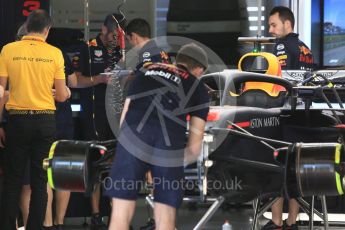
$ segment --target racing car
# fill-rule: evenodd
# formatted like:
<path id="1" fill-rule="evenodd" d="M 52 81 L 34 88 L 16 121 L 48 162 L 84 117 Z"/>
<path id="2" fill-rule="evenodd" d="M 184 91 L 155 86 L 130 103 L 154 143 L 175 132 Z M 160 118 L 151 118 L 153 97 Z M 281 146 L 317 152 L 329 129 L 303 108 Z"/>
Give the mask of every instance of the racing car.
<path id="1" fill-rule="evenodd" d="M 239 61 L 238 70 L 226 70 L 203 75 L 200 80 L 208 87 L 211 104 L 206 125 L 202 151 L 196 164 L 187 166 L 185 170 L 185 180 L 196 183 L 197 200 L 204 202 L 210 201 L 214 202 L 198 223 L 194 229 L 201 229 L 224 201 L 241 203 L 258 199 L 254 212 L 253 229 L 255 229 L 257 217 L 267 209 L 268 205 L 259 210 L 261 197 L 277 197 L 281 196 L 292 197 L 321 196 L 324 207 L 326 202 L 325 196 L 338 196 L 344 194 L 345 182 L 345 167 L 344 134 L 345 110 L 341 100 L 345 97 L 345 71 L 329 70 L 312 72 L 300 70 L 282 71 L 275 56 L 256 49 L 246 54 Z M 61 141 L 53 143 L 48 158 L 44 160 L 43 168 L 47 169 L 49 185 L 53 188 L 81 192 L 92 192 L 97 181 L 102 181 L 110 168 L 110 160 L 115 154 L 116 140 L 102 142 L 90 141 Z M 242 38 L 243 42 L 254 43 L 254 47 L 260 48 L 262 43 L 272 43 L 272 38 Z M 266 70 L 253 69 L 253 64 L 258 57 L 265 57 L 260 63 L 265 65 Z M 312 229 L 313 219 L 313 205 L 302 204 L 309 216 Z M 327 209 L 322 214 L 315 212 L 323 219 L 326 230 L 328 226 Z M 187 190 L 184 200 L 193 201 Z M 152 207 L 152 200 L 149 196 L 145 198 Z"/>
<path id="2" fill-rule="evenodd" d="M 343 195 L 344 183 L 344 157 L 343 134 L 344 108 L 313 108 L 312 101 L 324 98 L 325 92 L 329 93 L 334 91 L 319 83 L 315 86 L 299 86 L 295 87 L 287 80 L 269 75 L 235 70 L 226 70 L 202 76 L 202 81 L 210 88 L 211 105 L 206 128 L 209 146 L 206 154 L 211 166 L 208 171 L 208 179 L 214 178 L 221 179 L 225 184 L 231 182 L 235 176 L 242 181 L 242 190 L 237 190 L 219 188 L 215 191 L 211 187 L 207 192 L 211 194 L 222 194 L 228 199 L 233 199 L 247 201 L 253 199 L 261 194 L 284 191 L 291 196 L 322 195 Z M 49 184 L 54 188 L 81 192 L 92 191 L 95 182 L 110 166 L 108 159 L 115 153 L 115 140 L 104 142 L 58 141 L 52 146 L 49 157 L 44 162 L 44 166 L 48 171 Z M 241 85 L 247 81 L 277 84 L 285 88 L 275 97 L 260 89 L 241 92 Z"/>
<path id="3" fill-rule="evenodd" d="M 203 81 L 214 90 L 214 98 L 221 99 L 212 101 L 217 105 L 211 107 L 207 124 L 206 130 L 212 137 L 208 155 L 213 164 L 209 170 L 208 179 L 222 180 L 222 184 L 226 184 L 236 179 L 242 181 L 242 189 L 225 189 L 209 190 L 210 193 L 224 196 L 231 200 L 244 201 L 249 201 L 261 195 L 284 192 L 288 195 L 294 197 L 316 195 L 342 195 L 344 186 L 343 179 L 344 174 L 343 125 L 344 118 L 343 109 L 321 108 L 312 106 L 312 101 L 320 101 L 326 94 L 330 94 L 330 89 L 326 88 L 321 84 L 314 86 L 302 86 L 294 87 L 288 80 L 257 73 L 240 72 L 236 70 L 228 70 L 222 72 L 210 74 L 203 77 Z M 240 93 L 241 85 L 248 81 L 273 83 L 282 86 L 287 90 L 281 92 L 275 97 L 260 89 L 247 91 Z"/>

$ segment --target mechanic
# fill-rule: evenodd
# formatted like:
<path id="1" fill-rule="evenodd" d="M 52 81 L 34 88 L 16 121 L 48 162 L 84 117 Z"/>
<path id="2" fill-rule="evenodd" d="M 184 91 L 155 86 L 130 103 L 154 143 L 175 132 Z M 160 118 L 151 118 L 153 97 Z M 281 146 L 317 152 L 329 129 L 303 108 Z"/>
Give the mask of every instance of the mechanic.
<path id="1" fill-rule="evenodd" d="M 312 71 L 314 66 L 314 59 L 311 51 L 298 37 L 299 35 L 293 32 L 294 28 L 295 21 L 294 16 L 292 12 L 289 8 L 282 6 L 277 6 L 272 9 L 270 13 L 269 22 L 269 33 L 273 36 L 277 38 L 273 53 L 278 57 L 280 63 L 283 70 L 289 69 L 302 70 Z"/>
<path id="2" fill-rule="evenodd" d="M 151 29 L 149 24 L 145 19 L 137 18 L 130 21 L 126 27 L 126 37 L 128 41 L 131 45 L 137 51 L 138 59 L 135 64 L 136 66 L 135 71 L 139 71 L 142 67 L 148 64 L 155 63 L 165 63 L 169 64 L 171 61 L 167 53 L 163 49 L 159 48 L 154 40 L 151 40 Z M 134 78 L 133 74 L 127 78 L 123 85 L 124 95 L 126 95 L 130 84 Z M 152 185 L 152 179 L 151 172 L 147 172 L 147 183 Z"/>
<path id="3" fill-rule="evenodd" d="M 59 230 L 63 229 L 63 222 L 69 201 L 70 193 L 69 191 L 55 191 L 56 204 L 55 206 L 56 210 L 55 215 L 55 225 L 53 228 L 52 211 L 52 206 L 53 194 L 52 190 L 48 184 L 47 185 L 48 200 L 47 207 L 46 216 L 43 225 L 43 229 L 54 229 Z M 56 115 L 56 120 L 57 140 L 72 140 L 74 136 L 73 122 L 71 105 L 69 100 L 62 102 L 55 102 L 56 110 L 55 117 Z M 30 182 L 30 165 L 28 161 L 25 174 L 23 181 L 20 204 L 20 208 L 22 212 L 24 226 L 26 226 L 29 211 L 30 197 L 31 193 Z M 75 74 L 73 69 L 72 64 L 68 56 L 63 52 L 63 55 L 65 63 L 66 83 L 69 87 L 73 88 L 77 88 L 77 78 Z M 21 40 L 23 36 L 28 34 L 25 22 L 18 30 L 16 40 Z M 49 33 L 46 42 L 53 45 L 52 33 Z M 55 95 L 55 90 L 52 91 L 53 95 Z"/>
<path id="4" fill-rule="evenodd" d="M 200 153 L 204 130 L 209 107 L 209 101 L 206 88 L 198 79 L 207 67 L 207 57 L 205 51 L 200 47 L 194 44 L 187 44 L 180 49 L 176 58 L 177 66 L 159 63 L 147 65 L 142 72 L 136 71 L 137 76 L 130 87 L 129 92 L 121 118 L 121 129 L 115 157 L 110 174 L 111 180 L 106 183 L 106 195 L 112 197 L 112 214 L 109 229 L 127 230 L 134 213 L 137 195 L 145 176 L 145 172 L 151 169 L 153 177 L 154 199 L 154 216 L 157 230 L 170 230 L 175 229 L 176 210 L 181 204 L 183 197 L 183 192 L 181 184 L 175 188 L 172 184 L 181 182 L 184 175 L 183 166 L 184 154 L 188 162 L 196 159 Z M 190 115 L 188 140 L 186 140 L 186 115 Z"/>
<path id="5" fill-rule="evenodd" d="M 273 53 L 277 56 L 283 70 L 293 69 L 294 70 L 304 70 L 311 71 L 313 70 L 314 62 L 313 56 L 311 51 L 302 41 L 298 39 L 298 34 L 293 33 L 295 21 L 292 11 L 288 8 L 283 6 L 278 6 L 271 9 L 269 20 L 269 32 L 273 36 L 277 38 Z M 282 221 L 282 216 L 284 199 L 281 198 L 271 206 L 272 213 L 272 220 L 267 223 L 262 229 L 266 230 L 273 229 L 277 229 L 293 230 L 298 229 L 296 222 L 296 219 L 299 212 L 299 205 L 296 199 L 289 199 L 289 214 L 286 220 Z"/>
<path id="6" fill-rule="evenodd" d="M 70 196 L 70 191 L 58 190 L 55 191 L 55 217 L 53 222 L 52 215 L 52 210 L 53 192 L 48 183 L 47 185 L 47 192 L 48 196 L 47 209 L 45 219 L 43 223 L 43 230 L 47 230 L 51 229 L 56 230 L 63 230 L 63 223 L 65 214 L 67 209 Z M 55 117 L 56 115 L 56 140 L 73 140 L 74 136 L 74 132 L 72 112 L 70 101 L 66 100 L 65 102 L 55 102 L 56 110 Z M 22 212 L 24 226 L 26 226 L 29 209 L 31 189 L 30 186 L 30 169 L 28 163 L 24 178 L 22 190 L 21 195 L 20 207 Z M 63 55 L 65 63 L 66 83 L 68 87 L 75 88 L 77 87 L 77 78 L 75 74 L 70 60 L 68 56 L 64 52 Z M 48 44 L 50 39 L 47 39 Z M 55 94 L 55 91 L 52 93 Z"/>
<path id="7" fill-rule="evenodd" d="M 162 49 L 158 47 L 155 41 L 150 39 L 151 37 L 151 31 L 150 26 L 146 20 L 140 18 L 136 18 L 129 22 L 126 28 L 126 37 L 128 41 L 131 45 L 137 49 L 139 49 L 138 54 L 139 59 L 138 62 L 139 63 L 135 68 L 139 70 L 145 63 L 153 63 L 157 62 L 164 63 L 171 63 L 170 59 L 167 53 Z"/>
<path id="8" fill-rule="evenodd" d="M 70 96 L 70 92 L 65 83 L 64 60 L 61 51 L 45 42 L 49 32 L 52 22 L 48 13 L 43 10 L 33 10 L 26 20 L 28 35 L 23 37 L 21 41 L 10 43 L 3 47 L 0 58 L 0 85 L 5 88 L 8 80 L 10 82 L 9 99 L 5 106 L 9 114 L 6 132 L 5 175 L 4 192 L 2 198 L 0 220 L 2 229 L 9 230 L 16 229 L 16 221 L 18 214 L 18 202 L 22 186 L 22 182 L 27 162 L 30 161 L 30 183 L 32 191 L 30 201 L 29 215 L 26 229 L 31 230 L 41 229 L 46 210 L 47 200 L 47 174 L 42 167 L 42 163 L 55 139 L 56 132 L 55 113 L 56 109 L 52 92 L 53 84 L 56 90 L 55 100 L 63 102 Z"/>
<path id="9" fill-rule="evenodd" d="M 122 28 L 125 26 L 125 19 L 123 15 L 117 14 L 111 14 L 107 15 L 101 28 L 101 31 L 96 38 L 90 40 L 87 45 L 83 46 L 80 52 L 79 61 L 76 67 L 76 71 L 78 79 L 78 87 L 83 87 L 80 91 L 80 96 L 81 110 L 80 114 L 82 138 L 85 140 L 109 140 L 115 138 L 108 121 L 106 113 L 105 96 L 109 76 L 101 75 L 99 74 L 108 71 L 110 66 L 119 62 L 122 57 L 119 46 L 113 43 L 116 43 L 115 38 L 119 36 L 118 32 L 123 32 Z M 100 196 L 100 186 L 99 183 L 91 196 L 91 203 L 92 211 L 91 224 L 93 229 L 106 229 L 106 226 L 103 222 L 102 217 L 99 212 Z"/>

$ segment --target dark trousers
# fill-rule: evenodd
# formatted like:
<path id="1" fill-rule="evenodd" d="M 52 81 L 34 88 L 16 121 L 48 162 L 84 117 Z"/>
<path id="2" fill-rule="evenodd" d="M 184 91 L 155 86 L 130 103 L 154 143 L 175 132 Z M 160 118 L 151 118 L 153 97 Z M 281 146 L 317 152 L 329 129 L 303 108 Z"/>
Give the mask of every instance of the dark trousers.
<path id="1" fill-rule="evenodd" d="M 100 106 L 101 107 L 96 107 L 96 109 L 95 118 L 92 117 L 92 111 L 86 110 L 88 111 L 82 111 L 80 114 L 81 126 L 82 136 L 83 140 L 96 140 L 101 141 L 114 139 L 115 138 L 114 133 L 111 127 L 110 126 L 105 108 Z M 117 121 L 112 121 L 115 122 Z"/>
<path id="2" fill-rule="evenodd" d="M 0 228 L 4 230 L 16 230 L 16 220 L 19 210 L 19 203 L 22 186 L 23 177 L 28 160 L 30 160 L 30 182 L 32 193 L 31 193 L 29 213 L 27 225 L 27 230 L 41 230 L 45 216 L 47 201 L 47 175 L 42 166 L 43 159 L 48 157 L 50 147 L 55 139 L 56 128 L 55 119 L 55 115 L 44 114 L 38 115 L 9 115 L 8 124 L 6 131 L 6 149 L 4 162 L 5 164 L 4 171 L 5 175 L 4 190 L 1 203 Z"/>

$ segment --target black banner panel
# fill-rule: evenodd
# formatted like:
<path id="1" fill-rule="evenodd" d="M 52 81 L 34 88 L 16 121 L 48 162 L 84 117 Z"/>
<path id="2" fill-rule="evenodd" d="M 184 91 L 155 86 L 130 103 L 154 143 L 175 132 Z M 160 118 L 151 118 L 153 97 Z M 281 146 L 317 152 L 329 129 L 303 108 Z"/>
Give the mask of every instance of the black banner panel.
<path id="1" fill-rule="evenodd" d="M 30 12 L 36 9 L 42 9 L 49 10 L 49 0 L 0 0 L 0 49 L 4 45 L 14 40 L 17 30 L 23 23 L 26 19 Z"/>

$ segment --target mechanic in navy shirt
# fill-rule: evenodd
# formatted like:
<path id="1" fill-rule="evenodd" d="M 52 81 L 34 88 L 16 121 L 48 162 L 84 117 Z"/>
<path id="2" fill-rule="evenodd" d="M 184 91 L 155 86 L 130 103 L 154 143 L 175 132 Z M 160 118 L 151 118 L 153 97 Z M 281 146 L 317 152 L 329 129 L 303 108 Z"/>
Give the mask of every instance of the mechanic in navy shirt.
<path id="1" fill-rule="evenodd" d="M 278 58 L 283 70 L 293 69 L 313 71 L 314 61 L 312 53 L 308 47 L 303 42 L 298 39 L 298 34 L 293 33 L 295 20 L 292 12 L 289 8 L 282 6 L 278 6 L 271 9 L 269 20 L 269 32 L 273 36 L 277 38 L 274 49 L 274 53 Z M 267 223 L 262 229 L 266 230 L 273 229 L 284 229 L 293 230 L 298 229 L 296 222 L 296 219 L 299 212 L 299 205 L 295 199 L 289 199 L 289 214 L 287 219 L 283 222 L 282 220 L 283 202 L 283 198 L 279 198 L 271 207 L 272 213 L 272 220 Z"/>
<path id="2" fill-rule="evenodd" d="M 125 19 L 123 15 L 115 14 L 107 15 L 101 28 L 101 31 L 95 39 L 91 39 L 80 51 L 80 56 L 73 58 L 78 78 L 78 87 L 83 87 L 80 91 L 80 100 L 81 108 L 80 117 L 82 138 L 85 140 L 109 140 L 115 138 L 108 121 L 106 113 L 106 90 L 109 76 L 99 74 L 106 72 L 119 62 L 122 57 L 119 46 L 116 40 L 122 32 L 125 25 Z M 91 198 L 92 213 L 91 224 L 93 228 L 106 229 L 99 211 L 100 187 L 98 184 Z"/>
<path id="3" fill-rule="evenodd" d="M 101 32 L 96 38 L 89 41 L 87 45 L 83 46 L 81 50 L 77 68 L 78 86 L 84 88 L 80 90 L 81 114 L 83 138 L 86 140 L 106 140 L 113 139 L 114 135 L 109 126 L 105 111 L 105 97 L 107 85 L 109 78 L 99 74 L 106 72 L 110 65 L 114 63 L 118 63 L 122 56 L 118 45 L 112 52 L 108 52 L 114 41 L 114 35 L 116 35 L 118 26 L 123 28 L 125 22 L 122 15 L 114 14 L 109 14 L 106 18 L 102 27 Z M 93 122 L 93 113 L 95 113 L 95 128 Z"/>
<path id="4" fill-rule="evenodd" d="M 145 172 L 151 169 L 153 177 L 154 199 L 154 215 L 157 230 L 171 230 L 175 228 L 176 209 L 180 206 L 183 197 L 182 182 L 184 173 L 183 168 L 184 159 L 189 162 L 196 159 L 200 153 L 204 130 L 209 107 L 209 101 L 206 88 L 198 79 L 207 67 L 207 59 L 205 51 L 195 44 L 187 44 L 181 48 L 176 57 L 177 66 L 159 63 L 147 65 L 140 71 L 136 72 L 136 77 L 131 85 L 122 115 L 119 142 L 110 175 L 111 181 L 106 182 L 106 194 L 112 198 L 112 214 L 109 229 L 128 229 L 135 209 L 135 202 L 137 195 L 145 176 Z M 189 126 L 189 135 L 186 139 L 187 121 L 187 115 L 190 115 Z"/>
<path id="5" fill-rule="evenodd" d="M 162 48 L 158 47 L 155 41 L 151 39 L 151 29 L 149 23 L 145 20 L 140 18 L 136 18 L 129 22 L 126 28 L 126 38 L 133 48 L 128 54 L 126 62 L 129 67 L 134 67 L 134 72 L 140 70 L 140 68 L 147 64 L 156 63 L 172 63 L 168 55 Z M 126 96 L 128 88 L 130 84 L 134 78 L 133 74 L 125 78 L 123 85 L 124 93 Z M 131 57 L 130 54 L 135 55 L 134 57 Z"/>
<path id="6" fill-rule="evenodd" d="M 292 12 L 288 7 L 279 6 L 272 9 L 269 20 L 269 33 L 273 36 L 277 38 L 273 53 L 278 57 L 280 63 L 283 70 L 303 70 L 312 71 L 314 66 L 314 59 L 311 50 L 298 38 L 298 34 L 293 32 L 295 23 L 294 16 Z"/>
<path id="7" fill-rule="evenodd" d="M 140 18 L 136 18 L 129 22 L 126 28 L 126 36 L 129 43 L 138 50 L 138 59 L 136 69 L 140 69 L 145 63 L 158 63 L 156 62 L 165 63 L 171 63 L 170 59 L 168 55 L 164 50 L 157 46 L 156 42 L 150 39 L 151 37 L 151 31 L 150 26 L 146 20 Z"/>
<path id="8" fill-rule="evenodd" d="M 135 56 L 132 61 L 130 55 L 126 56 L 128 57 L 126 61 L 127 65 L 133 67 L 135 66 L 134 72 L 139 70 L 145 65 L 153 63 L 172 63 L 168 55 L 162 48 L 158 47 L 155 41 L 151 39 L 151 29 L 149 23 L 145 20 L 141 18 L 136 18 L 131 20 L 126 27 L 126 37 L 128 41 L 132 47 Z M 135 76 L 132 74 L 124 80 L 123 87 L 124 95 L 126 95 L 129 87 Z M 147 183 L 152 184 L 152 179 L 151 172 L 147 172 Z"/>

